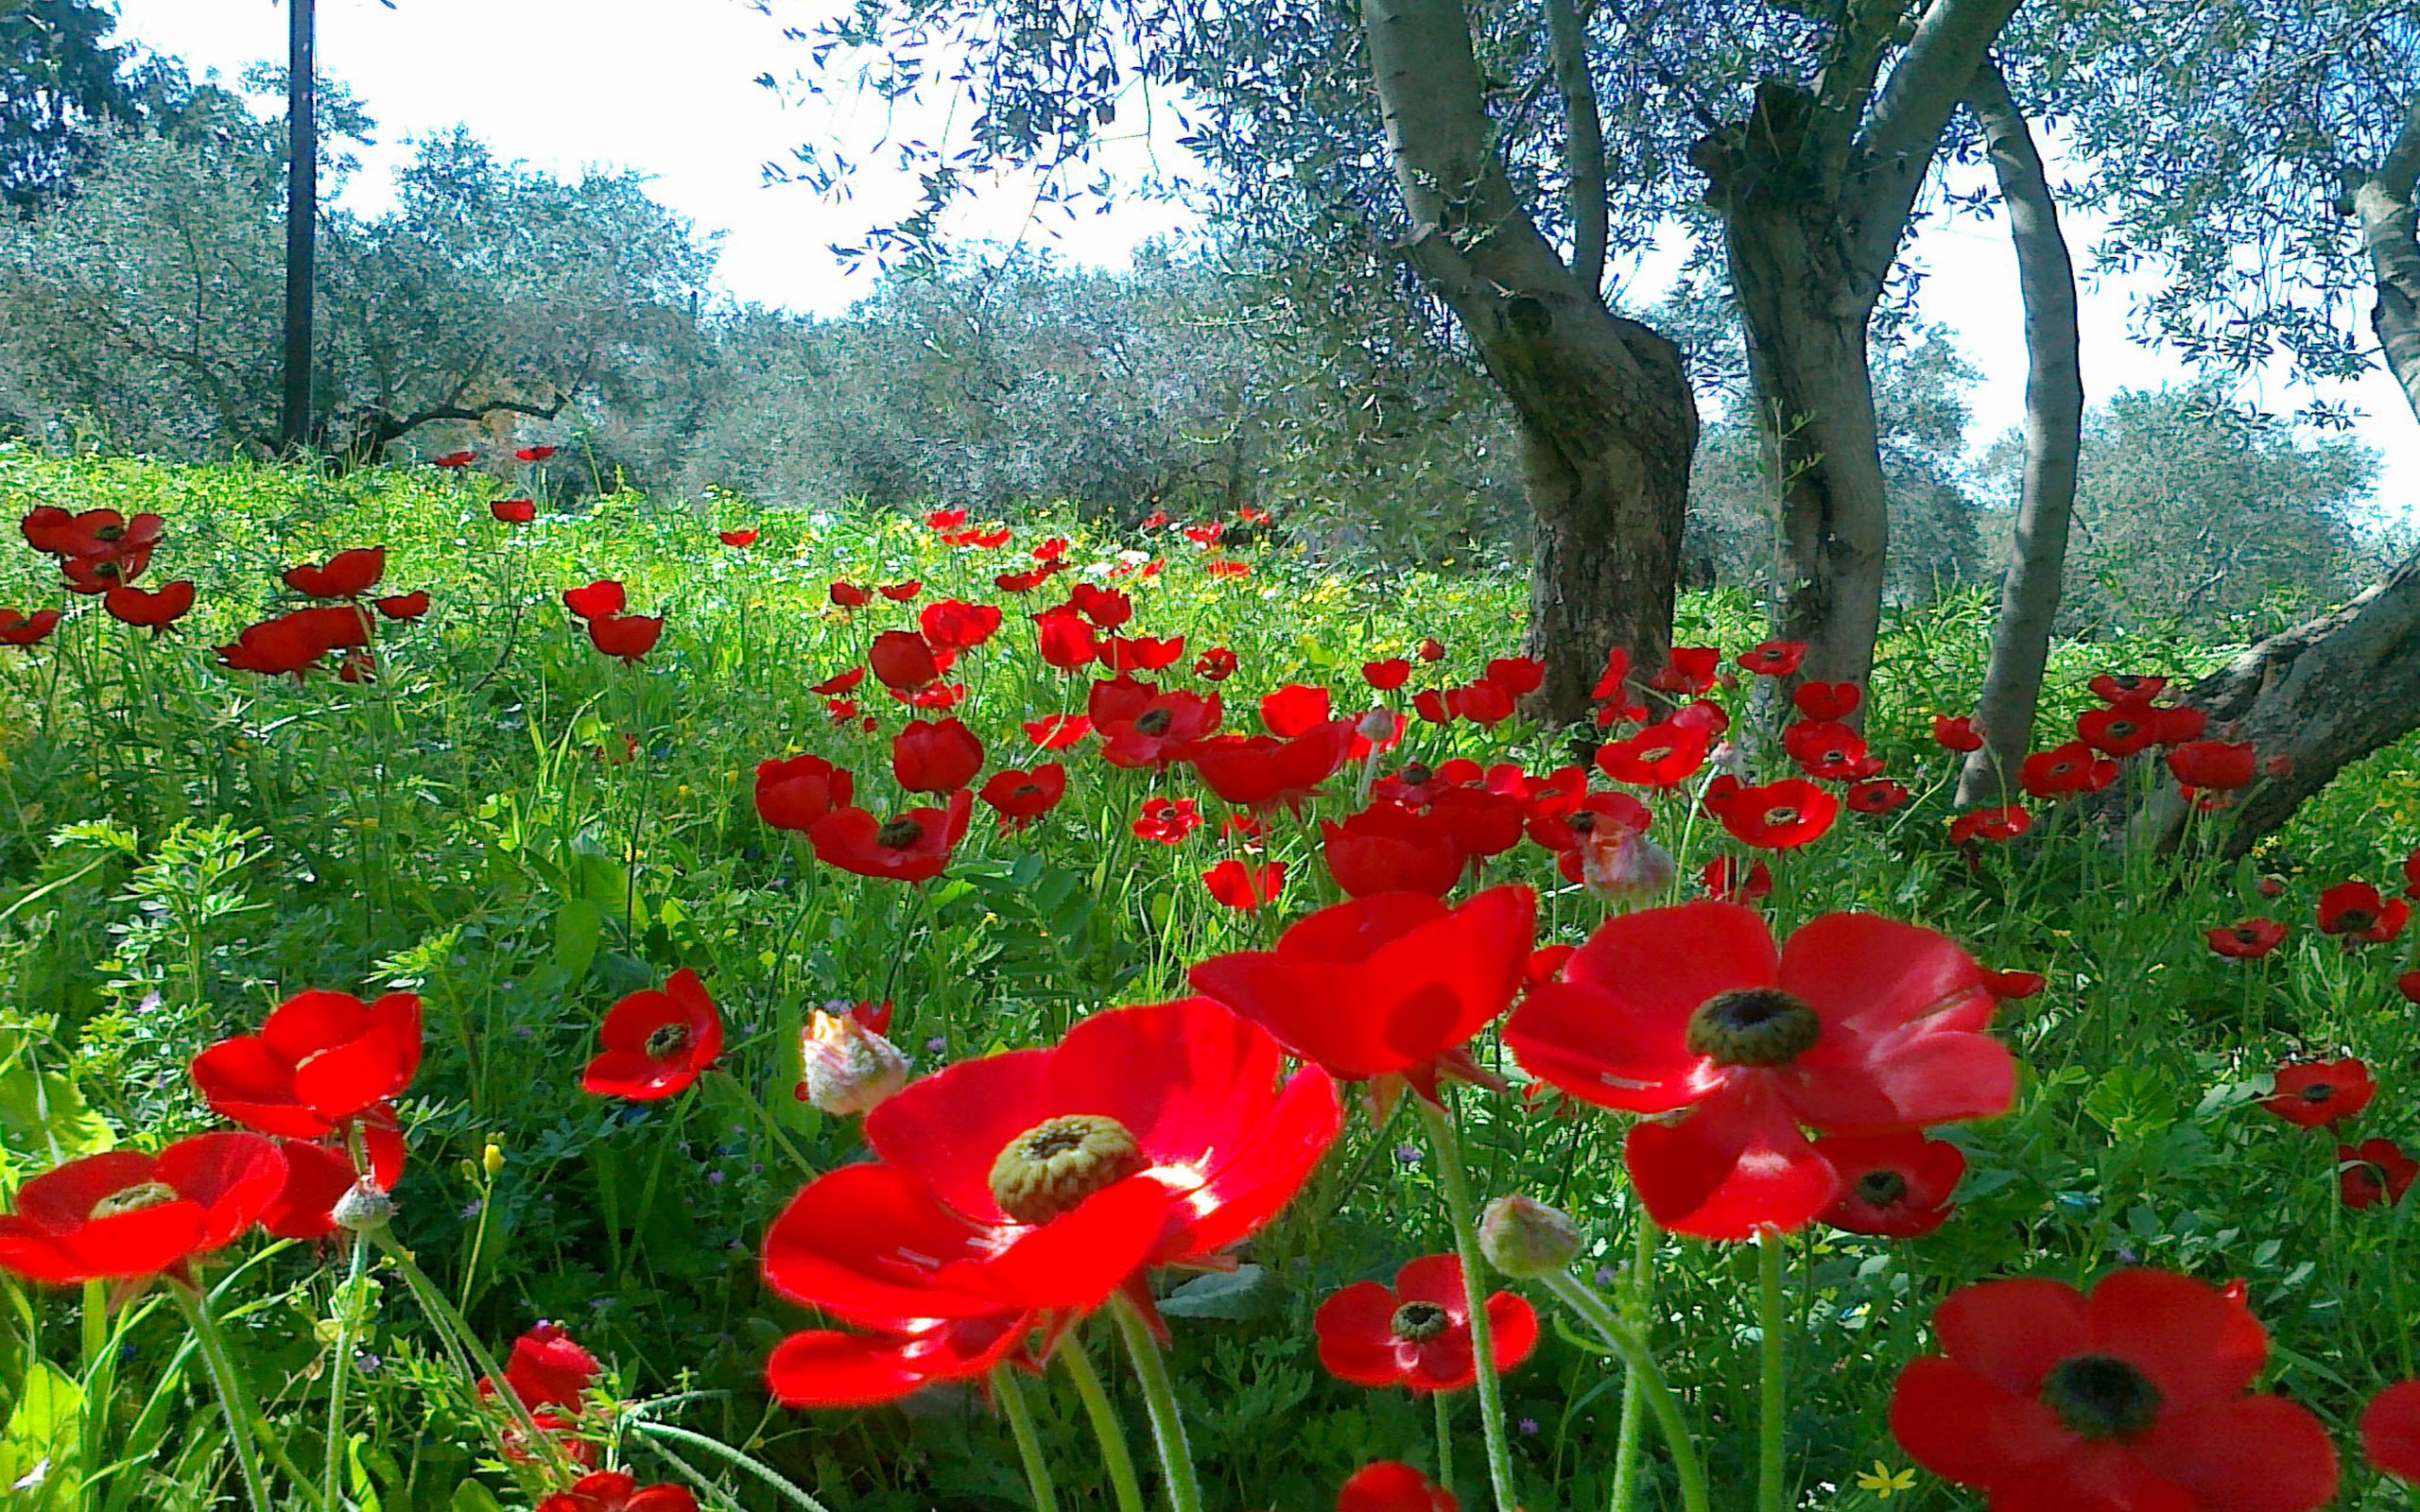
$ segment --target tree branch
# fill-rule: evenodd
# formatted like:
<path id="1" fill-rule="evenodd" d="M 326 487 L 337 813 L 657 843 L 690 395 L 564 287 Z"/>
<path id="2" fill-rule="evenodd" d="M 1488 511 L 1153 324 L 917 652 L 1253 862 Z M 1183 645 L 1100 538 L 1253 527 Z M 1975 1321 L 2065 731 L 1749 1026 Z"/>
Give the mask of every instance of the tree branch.
<path id="1" fill-rule="evenodd" d="M 1945 127 L 1988 57 L 1989 48 L 2018 6 L 2020 0 L 1932 0 L 1884 83 L 1861 138 L 1862 192 L 1848 197 L 1854 262 L 1877 286 L 1888 272 Z"/>
<path id="2" fill-rule="evenodd" d="M 2377 286 L 2377 301 L 2371 321 L 2390 369 L 2416 415 L 2420 415 L 2420 214 L 2414 214 L 2415 182 L 2420 182 L 2420 98 L 2415 100 L 2379 168 L 2358 185 L 2352 198 Z"/>
<path id="3" fill-rule="evenodd" d="M 1545 0 L 1558 81 L 1565 105 L 1568 191 L 1574 232 L 1573 272 L 1591 289 L 1600 289 L 1603 280 L 1609 232 L 1605 151 L 1600 112 L 1588 60 L 1585 26 L 1574 0 Z"/>

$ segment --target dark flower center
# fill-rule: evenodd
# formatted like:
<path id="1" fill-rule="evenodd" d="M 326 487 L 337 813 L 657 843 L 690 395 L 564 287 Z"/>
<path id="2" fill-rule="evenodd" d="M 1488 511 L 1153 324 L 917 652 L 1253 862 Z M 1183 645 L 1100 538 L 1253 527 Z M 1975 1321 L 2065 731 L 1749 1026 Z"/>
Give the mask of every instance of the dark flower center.
<path id="1" fill-rule="evenodd" d="M 1432 1301 L 1414 1300 L 1406 1302 L 1395 1311 L 1390 1322 L 1391 1332 L 1397 1339 L 1411 1343 L 1425 1343 L 1437 1337 L 1445 1331 L 1450 1321 L 1449 1315 L 1443 1307 Z"/>
<path id="2" fill-rule="evenodd" d="M 1787 825 L 1798 823 L 1803 816 L 1798 808 L 1789 805 L 1778 805 L 1767 810 L 1766 822 L 1771 825 Z"/>
<path id="3" fill-rule="evenodd" d="M 2339 915 L 2339 924 L 2348 931 L 2361 931 L 2373 927 L 2377 921 L 2376 915 L 2365 909 L 2355 908 L 2346 910 Z"/>
<path id="4" fill-rule="evenodd" d="M 2304 1087 L 2299 1094 L 2304 1102 L 2314 1105 L 2324 1104 L 2333 1099 L 2339 1090 L 2331 1084 L 2320 1082 Z"/>
<path id="5" fill-rule="evenodd" d="M 899 817 L 888 821 L 878 829 L 876 838 L 878 843 L 887 849 L 899 850 L 912 846 L 923 838 L 924 827 L 911 818 Z"/>
<path id="6" fill-rule="evenodd" d="M 649 1058 L 664 1059 L 677 1056 L 688 1047 L 693 1038 L 692 1028 L 685 1022 L 671 1022 L 661 1025 L 650 1033 L 645 1041 L 645 1053 Z"/>
<path id="7" fill-rule="evenodd" d="M 1858 1197 L 1869 1206 L 1878 1209 L 1893 1208 L 1906 1200 L 1909 1189 L 1906 1177 L 1898 1171 L 1885 1168 L 1869 1171 L 1859 1177 L 1856 1184 Z"/>
<path id="8" fill-rule="evenodd" d="M 2238 943 L 2248 946 L 2258 943 L 2260 936 L 2258 932 L 2247 927 L 2238 927 L 2232 933 Z"/>
<path id="9" fill-rule="evenodd" d="M 1692 1054 L 1708 1057 L 1722 1065 L 1764 1067 L 1789 1064 L 1815 1045 L 1821 1034 L 1821 1022 L 1813 1009 L 1795 996 L 1772 987 L 1727 991 L 1711 998 L 1694 1011 L 1686 1026 L 1685 1045 Z"/>
<path id="10" fill-rule="evenodd" d="M 2149 1430 L 2158 1418 L 2162 1402 L 2160 1391 L 2139 1369 L 2126 1362 L 2106 1356 L 2080 1355 L 2060 1362 L 2047 1376 L 2039 1397 L 2069 1430 L 2090 1440 L 2128 1439 Z"/>
<path id="11" fill-rule="evenodd" d="M 123 525 L 102 525 L 94 532 L 97 540 L 107 542 L 113 542 L 124 538 L 127 532 Z"/>
<path id="12" fill-rule="evenodd" d="M 118 577 L 120 571 L 118 565 L 112 560 L 104 560 L 93 564 L 90 570 L 94 577 L 106 579 Z"/>
<path id="13" fill-rule="evenodd" d="M 1573 813 L 1566 821 L 1566 826 L 1576 833 L 1584 834 L 1591 833 L 1598 824 L 1598 816 L 1592 811 L 1582 810 Z"/>
<path id="14" fill-rule="evenodd" d="M 1042 1224 L 1075 1209 L 1091 1195 L 1150 1167 L 1132 1132 L 1116 1120 L 1103 1115 L 1075 1114 L 1049 1119 L 1015 1138 L 997 1155 L 989 1176 L 989 1188 L 1004 1212 L 1022 1223 Z"/>
<path id="15" fill-rule="evenodd" d="M 2106 731 L 2108 736 L 2120 739 L 2127 738 L 2137 732 L 2139 727 L 2131 721 L 2116 720 L 2109 723 Z"/>
<path id="16" fill-rule="evenodd" d="M 1152 709 L 1147 711 L 1134 720 L 1134 729 L 1141 733 L 1155 736 L 1166 734 L 1172 727 L 1173 713 L 1166 709 Z"/>
<path id="17" fill-rule="evenodd" d="M 1012 791 L 1011 796 L 1018 799 L 1027 799 L 1040 796 L 1044 789 L 1038 784 L 1029 782 L 1018 784 Z"/>
<path id="18" fill-rule="evenodd" d="M 99 1199 L 89 1209 L 88 1221 L 95 1221 L 159 1207 L 181 1200 L 180 1193 L 164 1182 L 147 1181 L 121 1189 Z"/>
<path id="19" fill-rule="evenodd" d="M 1402 770 L 1401 777 L 1406 783 L 1415 786 L 1425 786 L 1433 780 L 1433 771 L 1424 764 L 1416 763 L 1408 764 Z"/>

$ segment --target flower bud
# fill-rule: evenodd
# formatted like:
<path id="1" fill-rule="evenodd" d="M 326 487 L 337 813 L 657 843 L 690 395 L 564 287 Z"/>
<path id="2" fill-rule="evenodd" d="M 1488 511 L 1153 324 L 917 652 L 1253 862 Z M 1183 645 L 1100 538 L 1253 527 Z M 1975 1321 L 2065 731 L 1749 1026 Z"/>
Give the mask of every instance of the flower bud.
<path id="1" fill-rule="evenodd" d="M 386 1228 L 395 1212 L 395 1204 L 390 1195 L 369 1177 L 364 1177 L 350 1188 L 337 1202 L 330 1215 L 336 1226 L 354 1232 L 368 1232 Z"/>
<path id="2" fill-rule="evenodd" d="M 1484 1209 L 1478 1241 L 1483 1254 L 1497 1270 L 1516 1280 L 1536 1279 L 1565 1271 L 1582 1248 L 1583 1236 L 1570 1217 L 1528 1196 L 1516 1194 L 1496 1198 Z"/>
<path id="3" fill-rule="evenodd" d="M 1631 902 L 1661 893 L 1671 885 L 1675 872 L 1675 861 L 1662 847 L 1623 824 L 1599 825 L 1580 838 L 1582 881 L 1591 894 L 1611 903 Z"/>
<path id="4" fill-rule="evenodd" d="M 848 1116 L 865 1113 L 902 1089 L 908 1077 L 908 1060 L 892 1043 L 851 1014 L 832 1015 L 818 1009 L 801 1041 L 804 1079 L 798 1090 L 800 1098 L 826 1114 Z"/>
<path id="5" fill-rule="evenodd" d="M 485 1144 L 482 1155 L 482 1166 L 487 1176 L 492 1179 L 498 1175 L 506 1162 L 506 1158 L 500 1144 L 492 1141 Z"/>
<path id="6" fill-rule="evenodd" d="M 1396 731 L 1395 716 L 1385 708 L 1374 708 L 1360 715 L 1356 730 L 1362 739 L 1374 743 L 1381 743 L 1392 737 Z"/>

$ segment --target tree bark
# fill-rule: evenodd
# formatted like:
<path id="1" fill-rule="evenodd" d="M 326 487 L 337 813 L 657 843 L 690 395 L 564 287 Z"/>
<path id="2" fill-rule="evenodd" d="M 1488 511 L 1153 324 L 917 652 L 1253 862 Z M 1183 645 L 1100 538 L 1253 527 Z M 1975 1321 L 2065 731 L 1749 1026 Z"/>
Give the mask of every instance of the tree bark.
<path id="1" fill-rule="evenodd" d="M 2060 594 L 2076 484 L 2084 401 L 2080 364 L 2076 288 L 2072 262 L 2036 145 L 1996 64 L 1984 65 L 1966 102 L 1982 128 L 2015 249 L 2028 355 L 2024 471 L 2012 553 L 1977 716 L 1985 743 L 1965 763 L 1956 799 L 1962 808 L 2009 802 L 2016 771 L 2031 747 L 2035 713 Z"/>
<path id="2" fill-rule="evenodd" d="M 1453 309 L 1518 418 L 1536 540 L 1526 652 L 1546 662 L 1547 674 L 1528 711 L 1553 724 L 1582 720 L 1607 650 L 1621 647 L 1641 666 L 1658 667 L 1668 654 L 1689 463 L 1698 433 L 1698 410 L 1676 346 L 1646 326 L 1607 312 L 1594 282 L 1564 264 L 1519 203 L 1493 143 L 1461 0 L 1362 0 L 1362 23 L 1396 174 L 1413 227 L 1405 249 L 1426 284 Z"/>
<path id="3" fill-rule="evenodd" d="M 315 0 L 287 0 L 289 13 L 288 148 L 283 395 L 280 444 L 289 453 L 308 445 L 313 432 L 314 293 L 317 206 L 317 143 L 315 69 Z"/>

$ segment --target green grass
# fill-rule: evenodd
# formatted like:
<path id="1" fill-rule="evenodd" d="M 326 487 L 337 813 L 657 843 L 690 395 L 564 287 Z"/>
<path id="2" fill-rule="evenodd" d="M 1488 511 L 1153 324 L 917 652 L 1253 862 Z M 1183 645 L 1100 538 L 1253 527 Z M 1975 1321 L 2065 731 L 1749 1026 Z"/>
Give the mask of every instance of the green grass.
<path id="1" fill-rule="evenodd" d="M 184 1075 L 188 1057 L 306 987 L 421 993 L 429 1056 L 404 1107 L 412 1151 L 397 1231 L 498 1349 L 537 1317 L 560 1319 L 611 1365 L 621 1399 L 689 1394 L 660 1415 L 765 1458 L 838 1510 L 1022 1504 L 1008 1435 L 971 1392 L 894 1411 L 809 1417 L 767 1406 L 756 1384 L 765 1352 L 802 1319 L 757 1281 L 755 1244 L 803 1177 L 758 1107 L 819 1171 L 853 1158 L 856 1130 L 792 1099 L 801 1024 L 826 1001 L 890 998 L 918 1070 L 1052 1038 L 1092 1010 L 1181 995 L 1187 963 L 1270 939 L 1277 925 L 1332 899 L 1310 818 L 1273 826 L 1269 850 L 1293 872 L 1274 911 L 1229 914 L 1200 882 L 1221 850 L 1215 824 L 1174 850 L 1129 833 L 1144 799 L 1194 787 L 1068 753 L 1068 800 L 1026 835 L 998 835 L 985 809 L 944 879 L 920 891 L 844 876 L 755 817 L 750 782 L 759 760 L 813 750 L 854 769 L 873 809 L 890 808 L 887 741 L 904 714 L 870 681 L 857 696 L 882 732 L 834 725 L 809 684 L 859 662 L 870 634 L 910 616 L 887 601 L 843 615 L 824 596 L 835 576 L 1005 604 L 1008 625 L 963 666 L 991 767 L 1035 759 L 1017 723 L 1082 706 L 1083 685 L 1037 661 L 1025 601 L 991 586 L 1051 524 L 1026 521 L 1010 552 L 952 551 L 914 519 L 851 508 L 770 516 L 622 494 L 513 532 L 487 516 L 498 481 L 390 470 L 329 482 L 294 472 L 0 456 L 0 507 L 157 509 L 169 532 L 146 581 L 193 578 L 200 607 L 157 643 L 86 606 L 42 649 L 0 651 L 0 1123 L 10 1183 L 111 1141 L 149 1146 L 209 1123 Z M 2355 875 L 2384 884 L 2420 835 L 2420 762 L 2408 743 L 2351 771 L 2251 862 L 2171 864 L 2103 844 L 2065 814 L 1972 868 L 1944 843 L 1949 768 L 1926 735 L 1933 713 L 1968 712 L 1986 647 L 1988 607 L 1964 599 L 1896 618 L 1881 648 L 1870 732 L 1918 802 L 1777 860 L 1776 929 L 1828 910 L 1869 908 L 1954 934 L 1992 968 L 2041 971 L 2050 986 L 2000 1022 L 2029 1074 L 2014 1115 L 1951 1132 L 1971 1160 L 1958 1218 L 1912 1246 L 1811 1230 L 1792 1243 L 1791 1451 L 1807 1507 L 1878 1505 L 1852 1478 L 1876 1460 L 1903 1465 L 1883 1420 L 1890 1386 L 1948 1289 L 1989 1275 L 2088 1276 L 2133 1260 L 2246 1284 L 2277 1346 L 2269 1381 L 2340 1431 L 2377 1386 L 2411 1374 L 2420 1298 L 2399 1277 L 2411 1210 L 2342 1211 L 2329 1142 L 2270 1119 L 2254 1102 L 2280 1060 L 2358 1053 L 2384 1086 L 2360 1134 L 2413 1140 L 2414 1008 L 2394 992 L 2411 941 L 2348 954 L 2308 927 L 2318 889 Z M 1307 1319 L 1329 1291 L 1449 1245 L 1428 1164 L 1398 1159 L 1409 1118 L 1375 1133 L 1359 1122 L 1300 1203 L 1251 1246 L 1265 1281 L 1175 1317 L 1178 1378 L 1213 1507 L 1325 1508 L 1342 1477 L 1369 1458 L 1428 1459 L 1426 1407 L 1325 1378 Z M 1498 577 L 1354 579 L 1274 547 L 1243 552 L 1254 575 L 1221 582 L 1173 535 L 1163 578 L 1136 589 L 1136 628 L 1236 651 L 1228 725 L 1281 682 L 1323 681 L 1357 708 L 1360 663 L 1439 637 L 1457 678 L 1514 648 L 1525 591 Z M 390 1510 L 484 1505 L 457 1486 L 475 1477 L 512 1504 L 510 1473 L 487 1468 L 467 1382 L 438 1354 L 391 1278 L 369 1302 L 357 1484 Z M 384 631 L 376 684 L 272 679 L 218 670 L 207 650 L 290 600 L 278 570 L 371 543 L 389 549 L 383 592 L 429 591 L 429 617 Z M 1656 1341 L 1704 1428 L 1717 1486 L 1741 1486 L 1754 1461 L 1754 1255 L 1673 1243 L 1659 1285 Z M 104 1437 L 138 1462 L 81 1489 L 54 1475 L 47 1505 L 197 1508 L 233 1475 L 208 1412 L 143 1412 L 154 1383 L 192 1391 L 172 1309 L 128 1323 Z M 1530 1192 L 1580 1216 L 1602 1265 L 1619 1265 L 1634 1218 L 1610 1115 L 1558 1121 L 1483 1095 L 1466 1100 L 1480 1193 Z M 241 1357 L 297 1464 L 318 1466 L 335 1269 L 293 1246 L 265 1256 L 227 1290 Z M 669 1105 L 607 1105 L 578 1089 L 604 1009 L 683 965 L 705 975 L 732 1027 L 726 1079 Z M 1619 1384 L 1599 1356 L 1554 1335 L 1505 1386 L 1530 1508 L 1604 1506 Z M 46 1362 L 78 1371 L 75 1297 L 10 1288 L 0 1370 L 13 1418 L 0 1461 L 13 1480 L 42 1456 Z M 664 644 L 635 669 L 591 651 L 556 595 L 596 576 L 621 578 L 635 611 L 667 615 Z M 2046 719 L 2071 719 L 2095 671 L 2195 672 L 2222 651 L 2179 640 L 2058 649 Z M 1564 764 L 1564 741 L 1516 722 L 1491 731 L 1414 724 L 1402 755 Z M 1489 869 L 1545 891 L 1542 938 L 1577 940 L 1605 911 L 1526 845 Z M 1063 1479 L 1087 1495 L 1098 1454 L 1058 1374 L 1033 1400 Z M 1726 594 L 1685 604 L 1680 638 L 1737 650 L 1762 637 L 1753 605 Z M 2296 925 L 2279 954 L 2247 966 L 2212 956 L 2201 932 L 2263 911 Z M 0 547 L 0 608 L 60 603 L 49 564 L 12 541 Z M 1728 842 L 1672 809 L 1657 820 L 1687 880 Z M 1460 1402 L 1464 1504 L 1484 1494 L 1473 1407 Z M 1922 1475 L 1893 1512 L 1980 1504 Z M 1134 545 L 1063 524 L 1080 566 Z M 1648 1505 L 1678 1505 L 1654 1451 Z M 643 1478 L 668 1478 L 650 1449 L 621 1445 Z M 765 535 L 742 553 L 713 535 L 744 524 Z"/>

